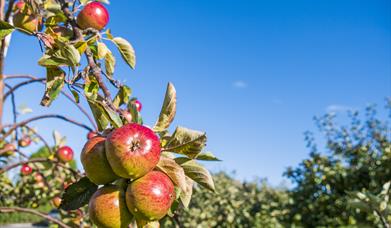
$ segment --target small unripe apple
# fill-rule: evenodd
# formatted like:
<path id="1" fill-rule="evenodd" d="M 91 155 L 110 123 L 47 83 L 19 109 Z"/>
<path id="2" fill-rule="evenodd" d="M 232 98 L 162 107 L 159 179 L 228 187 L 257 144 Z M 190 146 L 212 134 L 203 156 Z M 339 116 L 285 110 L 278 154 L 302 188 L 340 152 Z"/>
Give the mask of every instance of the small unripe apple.
<path id="1" fill-rule="evenodd" d="M 137 101 L 134 101 L 134 103 L 138 112 L 140 112 L 142 109 L 142 104 L 139 100 L 135 100 Z"/>
<path id="2" fill-rule="evenodd" d="M 31 143 L 32 141 L 30 137 L 29 136 L 26 136 L 22 137 L 20 140 L 19 138 L 18 145 L 21 147 L 28 147 Z"/>
<path id="3" fill-rule="evenodd" d="M 92 139 L 94 137 L 99 135 L 95 132 L 93 131 L 92 131 L 90 131 L 87 135 L 87 139 Z"/>
<path id="4" fill-rule="evenodd" d="M 163 173 L 158 171 L 151 171 L 144 176 L 136 180 L 129 184 L 126 193 L 126 200 L 127 206 L 131 213 L 137 218 L 150 221 L 159 220 L 165 216 L 168 212 L 176 196 L 173 183 L 169 177 Z"/>
<path id="5" fill-rule="evenodd" d="M 132 180 L 142 176 L 153 169 L 157 164 L 159 160 L 161 151 L 160 141 L 157 135 L 150 129 L 138 124 L 132 123 L 123 126 L 111 132 L 107 137 L 105 147 L 106 145 L 106 155 L 110 165 L 116 175 L 125 178 L 132 179 Z"/>
<path id="6" fill-rule="evenodd" d="M 102 30 L 107 24 L 109 20 L 109 14 L 107 10 L 104 5 L 99 2 L 91 2 L 84 7 L 78 15 L 77 18 L 77 23 L 79 27 L 83 29 L 92 28 L 98 30 Z"/>
<path id="7" fill-rule="evenodd" d="M 69 162 L 73 160 L 74 153 L 71 147 L 67 146 L 62 146 L 64 147 L 60 147 L 57 151 L 57 157 L 63 162 Z"/>
<path id="8" fill-rule="evenodd" d="M 31 174 L 33 170 L 32 169 L 28 164 L 23 164 L 21 168 L 21 174 L 25 176 Z"/>
<path id="9" fill-rule="evenodd" d="M 57 196 L 52 199 L 52 203 L 55 208 L 59 208 L 61 204 L 62 200 L 61 197 Z"/>
<path id="10" fill-rule="evenodd" d="M 119 178 L 113 171 L 108 162 L 106 157 L 105 148 L 105 138 L 98 136 L 90 139 L 85 145 L 81 153 L 81 163 L 82 163 L 86 173 L 86 176 L 94 183 L 100 185 L 109 183 Z"/>
<path id="11" fill-rule="evenodd" d="M 89 202 L 89 216 L 92 222 L 98 227 L 106 227 L 127 228 L 132 221 L 133 217 L 131 213 L 127 209 L 125 201 L 125 194 L 124 190 L 120 187 L 112 185 L 108 185 L 101 188 L 97 190 L 91 198 Z"/>
<path id="12" fill-rule="evenodd" d="M 3 153 L 5 156 L 9 156 L 13 155 L 16 149 L 16 146 L 15 145 L 11 143 L 7 143 L 7 145 L 6 143 L 2 150 L 5 152 Z"/>

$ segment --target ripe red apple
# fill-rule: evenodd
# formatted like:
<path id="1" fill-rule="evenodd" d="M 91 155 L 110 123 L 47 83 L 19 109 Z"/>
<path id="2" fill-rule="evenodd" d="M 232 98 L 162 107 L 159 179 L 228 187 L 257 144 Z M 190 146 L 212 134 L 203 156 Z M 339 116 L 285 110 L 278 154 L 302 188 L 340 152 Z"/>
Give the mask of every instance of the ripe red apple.
<path id="1" fill-rule="evenodd" d="M 17 1 L 19 2 L 16 2 L 14 6 L 14 10 L 20 10 L 20 11 L 24 9 L 25 5 L 25 2 L 21 1 Z"/>
<path id="2" fill-rule="evenodd" d="M 94 137 L 99 135 L 95 132 L 93 131 L 92 131 L 90 131 L 87 135 L 87 139 L 92 139 Z"/>
<path id="3" fill-rule="evenodd" d="M 67 146 L 62 146 L 64 147 L 60 147 L 57 151 L 57 156 L 61 161 L 65 162 L 69 162 L 73 159 L 74 153 L 71 147 Z"/>
<path id="4" fill-rule="evenodd" d="M 104 5 L 99 2 L 92 2 L 88 4 L 81 10 L 81 11 L 77 17 L 77 23 L 79 27 L 83 29 L 92 28 L 98 30 L 102 30 L 107 24 L 109 20 L 109 14 L 107 10 L 104 6 Z"/>
<path id="5" fill-rule="evenodd" d="M 161 172 L 157 171 L 151 171 L 144 176 L 136 180 L 129 184 L 126 193 L 126 200 L 127 206 L 131 213 L 137 218 L 138 218 L 150 221 L 159 220 L 165 216 L 170 208 L 172 204 L 175 199 L 175 193 L 174 186 L 171 180 L 168 176 Z"/>
<path id="6" fill-rule="evenodd" d="M 108 227 L 127 228 L 132 221 L 133 216 L 128 210 L 126 206 L 125 199 L 125 193 L 123 189 L 117 186 L 109 185 L 101 188 L 97 190 L 91 198 L 89 202 L 89 216 L 92 222 L 98 227 Z"/>
<path id="7" fill-rule="evenodd" d="M 107 137 L 105 147 L 106 145 L 106 155 L 112 169 L 118 176 L 131 179 L 135 179 L 144 175 L 155 167 L 159 161 L 161 150 L 159 138 L 152 130 L 139 124 L 132 123 L 123 126 L 111 132 Z"/>
<path id="8" fill-rule="evenodd" d="M 52 199 L 52 203 L 55 208 L 59 208 L 61 204 L 62 201 L 61 197 L 57 196 L 56 196 Z"/>
<path id="9" fill-rule="evenodd" d="M 81 153 L 81 161 L 85 170 L 87 177 L 94 183 L 99 185 L 102 184 L 106 184 L 111 182 L 119 178 L 113 171 L 110 166 L 107 160 L 105 150 L 105 138 L 98 136 L 90 139 L 85 145 Z"/>
<path id="10" fill-rule="evenodd" d="M 20 140 L 19 138 L 18 145 L 21 147 L 28 147 L 31 143 L 32 141 L 30 137 L 29 136 L 26 136 L 22 137 Z"/>
<path id="11" fill-rule="evenodd" d="M 21 174 L 25 176 L 31 174 L 32 172 L 32 168 L 27 164 L 23 164 L 21 168 Z"/>
<path id="12" fill-rule="evenodd" d="M 140 112 L 142 109 L 142 104 L 139 100 L 135 100 L 137 101 L 134 101 L 134 103 L 138 112 Z"/>

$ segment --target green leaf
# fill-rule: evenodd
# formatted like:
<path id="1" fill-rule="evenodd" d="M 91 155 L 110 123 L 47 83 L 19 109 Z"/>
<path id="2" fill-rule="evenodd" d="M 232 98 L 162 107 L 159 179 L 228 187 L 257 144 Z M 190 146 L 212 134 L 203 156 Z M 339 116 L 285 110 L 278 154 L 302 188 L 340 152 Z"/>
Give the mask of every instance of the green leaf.
<path id="1" fill-rule="evenodd" d="M 215 188 L 213 180 L 211 175 L 207 169 L 198 163 L 193 160 L 187 160 L 187 161 L 182 159 L 180 160 L 175 159 L 176 163 L 177 162 L 181 165 L 185 172 L 186 176 L 187 176 L 202 186 L 214 192 Z"/>
<path id="2" fill-rule="evenodd" d="M 203 132 L 193 130 L 182 127 L 177 127 L 170 139 L 165 146 L 163 150 L 164 151 L 174 152 L 185 155 L 191 158 L 195 158 L 202 150 L 205 147 L 207 139 L 206 134 Z"/>
<path id="3" fill-rule="evenodd" d="M 102 42 L 97 42 L 97 55 L 98 59 L 103 59 L 107 54 L 109 50 L 106 45 Z"/>
<path id="4" fill-rule="evenodd" d="M 131 88 L 125 85 L 123 86 L 121 86 L 118 92 L 113 101 L 113 103 L 116 107 L 120 107 L 121 105 L 126 104 L 130 101 L 130 97 L 132 92 Z"/>
<path id="5" fill-rule="evenodd" d="M 81 57 L 79 51 L 72 45 L 65 45 L 61 50 L 61 52 L 62 56 L 66 58 L 68 60 L 67 63 L 68 66 L 78 66 L 81 59 Z"/>
<path id="6" fill-rule="evenodd" d="M 13 32 L 15 28 L 10 24 L 4 21 L 1 21 L 0 19 L 0 40 L 2 40 L 8 35 Z"/>
<path id="7" fill-rule="evenodd" d="M 44 106 L 50 106 L 50 105 L 54 99 L 55 100 L 62 89 L 64 85 L 65 75 L 65 73 L 61 68 L 57 67 L 49 67 L 47 68 L 46 87 L 45 92 L 43 97 L 41 101 L 41 105 Z"/>
<path id="8" fill-rule="evenodd" d="M 94 99 L 96 99 L 99 91 L 99 85 L 95 77 L 88 75 L 90 76 L 86 77 L 84 87 L 84 92 L 87 98 Z"/>
<path id="9" fill-rule="evenodd" d="M 182 190 L 180 194 L 180 199 L 182 203 L 185 208 L 188 208 L 189 205 L 191 200 L 193 189 L 193 185 L 194 181 L 190 178 L 187 175 L 186 177 L 186 190 L 184 191 Z"/>
<path id="10" fill-rule="evenodd" d="M 133 69 L 135 68 L 136 62 L 136 58 L 134 49 L 128 41 L 120 37 L 115 37 L 117 38 L 113 38 L 112 40 L 118 48 L 123 58 L 128 65 Z"/>
<path id="11" fill-rule="evenodd" d="M 210 152 L 204 152 L 206 153 L 201 153 L 197 155 L 195 159 L 199 160 L 210 161 L 222 161 L 219 159 Z"/>
<path id="12" fill-rule="evenodd" d="M 67 60 L 61 57 L 52 55 L 45 54 L 39 59 L 38 64 L 44 67 L 52 67 L 63 66 L 67 65 Z"/>
<path id="13" fill-rule="evenodd" d="M 76 103 L 79 103 L 80 102 L 80 98 L 79 93 L 75 90 L 71 90 L 71 92 L 74 97 Z"/>
<path id="14" fill-rule="evenodd" d="M 110 121 L 110 118 L 106 112 L 101 106 L 100 104 L 91 99 L 87 98 L 87 100 L 92 112 L 98 127 L 99 131 L 101 131 L 105 130 L 108 125 Z"/>
<path id="15" fill-rule="evenodd" d="M 60 207 L 61 209 L 66 210 L 75 210 L 87 204 L 92 195 L 95 193 L 98 188 L 98 186 L 90 181 L 87 177 L 83 177 L 78 181 L 67 188 L 62 196 L 62 201 Z"/>
<path id="16" fill-rule="evenodd" d="M 159 118 L 154 127 L 154 131 L 161 132 L 167 129 L 170 125 L 174 119 L 176 112 L 176 92 L 175 88 L 172 83 L 168 83 L 164 100 L 161 111 L 159 117 Z"/>
<path id="17" fill-rule="evenodd" d="M 174 159 L 169 158 L 165 157 L 161 157 L 157 166 L 158 169 L 166 174 L 173 182 L 176 186 L 180 188 L 183 193 L 187 190 L 187 186 L 184 169 L 178 164 L 176 163 Z"/>
<path id="18" fill-rule="evenodd" d="M 114 56 L 111 51 L 108 50 L 105 57 L 105 71 L 107 76 L 111 78 L 113 76 L 115 68 L 116 62 L 116 60 Z"/>

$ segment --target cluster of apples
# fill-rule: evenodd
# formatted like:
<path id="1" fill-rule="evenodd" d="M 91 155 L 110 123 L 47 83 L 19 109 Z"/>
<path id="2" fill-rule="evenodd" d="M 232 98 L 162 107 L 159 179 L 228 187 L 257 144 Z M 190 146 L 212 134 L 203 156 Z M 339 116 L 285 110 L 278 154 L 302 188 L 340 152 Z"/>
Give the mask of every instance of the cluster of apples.
<path id="1" fill-rule="evenodd" d="M 105 136 L 93 135 L 88 135 L 89 139 L 82 150 L 81 156 L 81 160 L 87 176 L 93 183 L 104 186 L 97 190 L 91 198 L 89 204 L 89 215 L 93 223 L 99 227 L 128 227 L 134 218 L 139 221 L 147 222 L 160 220 L 167 214 L 176 196 L 173 183 L 167 175 L 154 169 L 160 160 L 161 150 L 160 139 L 150 128 L 136 123 L 130 123 L 114 130 Z"/>
<path id="2" fill-rule="evenodd" d="M 77 24 L 82 30 L 90 28 L 98 30 L 102 30 L 107 24 L 109 20 L 109 14 L 107 10 L 104 5 L 99 2 L 91 2 L 86 5 L 80 12 L 76 18 Z M 14 9 L 13 20 L 13 25 L 18 28 L 23 32 L 30 34 L 37 32 L 42 30 L 43 24 L 42 16 L 34 12 L 28 7 L 24 1 L 19 1 L 15 3 Z M 73 37 L 73 32 L 69 29 L 61 26 L 57 26 L 53 28 L 54 33 L 63 37 Z"/>

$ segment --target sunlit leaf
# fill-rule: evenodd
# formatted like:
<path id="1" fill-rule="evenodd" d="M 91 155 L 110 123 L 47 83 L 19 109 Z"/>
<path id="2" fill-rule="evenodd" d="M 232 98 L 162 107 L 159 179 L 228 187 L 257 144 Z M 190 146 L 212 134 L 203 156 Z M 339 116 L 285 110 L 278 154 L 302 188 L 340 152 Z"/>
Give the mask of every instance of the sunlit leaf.
<path id="1" fill-rule="evenodd" d="M 43 97 L 41 101 L 41 105 L 44 106 L 49 106 L 52 102 L 52 101 L 56 99 L 58 95 L 61 91 L 64 85 L 65 76 L 65 72 L 61 69 L 57 67 L 49 67 L 48 69 L 47 67 L 46 85 L 45 92 Z"/>
<path id="2" fill-rule="evenodd" d="M 160 132 L 166 130 L 170 125 L 174 119 L 176 112 L 176 92 L 175 88 L 172 83 L 168 83 L 164 100 L 158 121 L 156 123 L 153 129 L 158 132 Z"/>
<path id="3" fill-rule="evenodd" d="M 112 40 L 118 48 L 123 58 L 128 65 L 133 69 L 135 68 L 136 62 L 136 58 L 134 49 L 130 43 L 126 40 L 120 37 L 116 37 L 112 39 Z"/>

